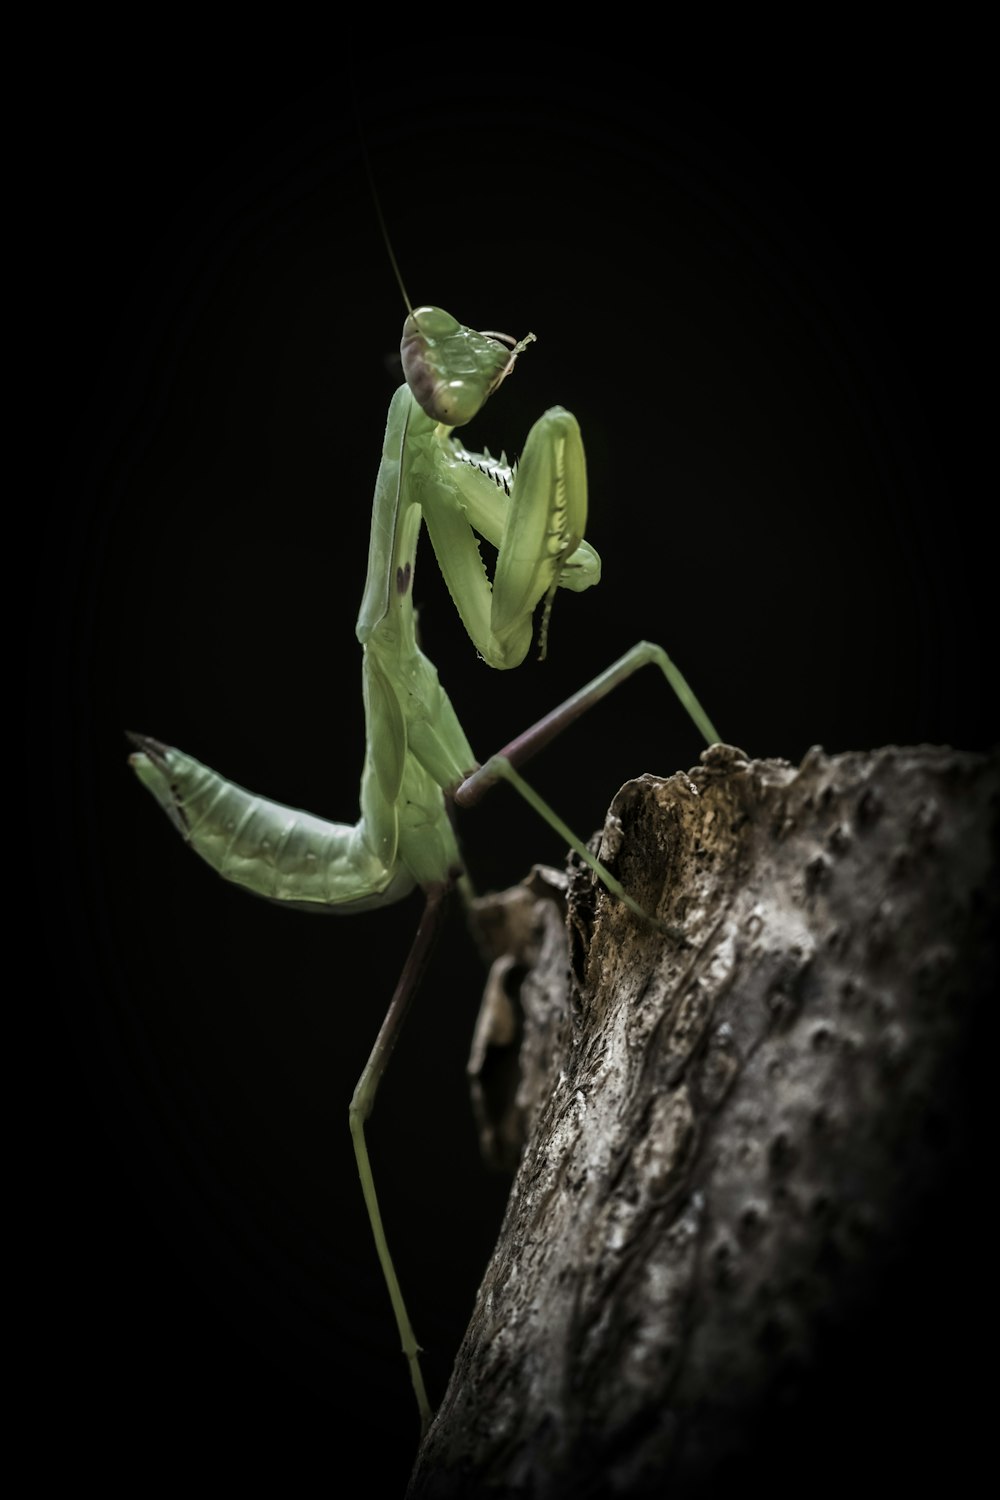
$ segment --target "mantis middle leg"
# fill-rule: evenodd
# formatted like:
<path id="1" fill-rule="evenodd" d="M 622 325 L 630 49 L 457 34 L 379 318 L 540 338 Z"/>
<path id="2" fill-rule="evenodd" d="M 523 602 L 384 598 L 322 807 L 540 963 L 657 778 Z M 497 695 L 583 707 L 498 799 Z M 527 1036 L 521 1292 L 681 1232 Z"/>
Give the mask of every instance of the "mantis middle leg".
<path id="1" fill-rule="evenodd" d="M 646 664 L 657 665 L 708 744 L 719 741 L 720 737 L 681 673 L 662 648 L 651 642 L 641 641 L 605 670 L 557 707 L 506 745 L 460 785 L 455 794 L 455 802 L 462 807 L 473 807 L 498 780 L 506 780 L 590 867 L 605 886 L 637 915 L 648 922 L 655 920 L 636 902 L 515 769 L 529 759 L 584 713 Z"/>

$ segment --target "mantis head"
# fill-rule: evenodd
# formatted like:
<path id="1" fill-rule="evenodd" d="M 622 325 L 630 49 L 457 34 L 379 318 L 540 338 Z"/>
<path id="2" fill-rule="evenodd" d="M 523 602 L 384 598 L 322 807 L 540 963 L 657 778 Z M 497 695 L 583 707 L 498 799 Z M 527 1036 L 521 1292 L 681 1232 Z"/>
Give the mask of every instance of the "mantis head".
<path id="1" fill-rule="evenodd" d="M 411 312 L 405 321 L 401 343 L 401 357 L 405 378 L 416 401 L 433 420 L 453 428 L 466 424 L 476 415 L 490 395 L 513 368 L 516 358 L 536 336 L 530 333 L 518 343 L 510 335 L 470 330 L 441 308 L 422 306 Z"/>

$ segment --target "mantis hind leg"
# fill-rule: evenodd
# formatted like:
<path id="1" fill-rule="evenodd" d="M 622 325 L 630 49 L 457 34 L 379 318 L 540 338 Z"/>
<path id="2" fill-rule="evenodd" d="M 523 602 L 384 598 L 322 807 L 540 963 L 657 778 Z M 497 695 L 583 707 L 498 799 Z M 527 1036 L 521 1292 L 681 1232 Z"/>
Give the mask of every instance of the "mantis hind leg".
<path id="1" fill-rule="evenodd" d="M 428 890 L 426 907 L 371 1054 L 354 1091 L 349 1112 L 350 1126 L 358 1170 L 377 1252 L 399 1332 L 420 1414 L 422 1435 L 427 1430 L 433 1414 L 426 1392 L 419 1359 L 420 1349 L 411 1324 L 389 1249 L 378 1202 L 363 1128 L 373 1109 L 376 1092 L 413 997 L 420 984 L 446 913 L 451 885 L 444 884 Z"/>

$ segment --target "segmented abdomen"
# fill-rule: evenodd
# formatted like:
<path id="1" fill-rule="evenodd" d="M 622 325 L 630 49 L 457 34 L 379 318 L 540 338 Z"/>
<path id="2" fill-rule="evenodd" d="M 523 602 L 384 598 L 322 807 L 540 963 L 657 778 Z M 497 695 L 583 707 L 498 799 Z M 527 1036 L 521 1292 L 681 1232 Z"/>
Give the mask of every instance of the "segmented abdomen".
<path id="1" fill-rule="evenodd" d="M 355 911 L 397 900 L 414 886 L 411 878 L 402 869 L 389 870 L 365 844 L 363 822 L 353 825 L 332 823 L 250 793 L 179 750 L 136 736 L 141 751 L 131 757 L 131 764 L 198 855 L 228 880 L 264 897 L 316 910 Z"/>

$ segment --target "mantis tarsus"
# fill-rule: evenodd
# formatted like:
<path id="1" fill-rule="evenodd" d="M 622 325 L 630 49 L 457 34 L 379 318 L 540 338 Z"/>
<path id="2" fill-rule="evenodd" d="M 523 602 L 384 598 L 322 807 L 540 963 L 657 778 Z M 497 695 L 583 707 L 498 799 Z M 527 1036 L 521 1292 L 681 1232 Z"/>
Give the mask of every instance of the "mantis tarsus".
<path id="1" fill-rule="evenodd" d="M 518 465 L 465 450 L 451 432 L 474 417 L 533 339 L 472 331 L 438 308 L 422 306 L 407 315 L 400 349 L 406 381 L 391 400 L 374 497 L 367 578 L 356 630 L 362 646 L 366 745 L 357 824 L 333 824 L 249 794 L 184 753 L 145 736 L 133 735 L 132 766 L 194 850 L 224 877 L 263 897 L 313 911 L 351 913 L 391 904 L 421 886 L 428 904 L 382 1027 L 350 1104 L 351 1131 L 369 1217 L 424 1427 L 431 1417 L 414 1336 L 383 1231 L 363 1130 L 383 1071 L 431 948 L 451 888 L 469 889 L 451 819 L 452 804 L 470 806 L 498 779 L 508 780 L 590 866 L 612 894 L 646 920 L 652 920 L 522 779 L 515 768 L 638 668 L 656 662 L 708 742 L 719 737 L 681 675 L 661 648 L 644 641 L 480 767 L 434 668 L 417 644 L 412 594 L 417 545 L 423 521 L 460 617 L 479 654 L 490 667 L 519 666 L 530 648 L 534 610 L 542 604 L 541 652 L 556 588 L 580 591 L 599 582 L 601 562 L 584 539 L 587 510 L 585 458 L 578 426 L 571 413 L 554 406 L 533 425 Z M 474 531 L 499 549 L 492 585 L 485 574 Z"/>

